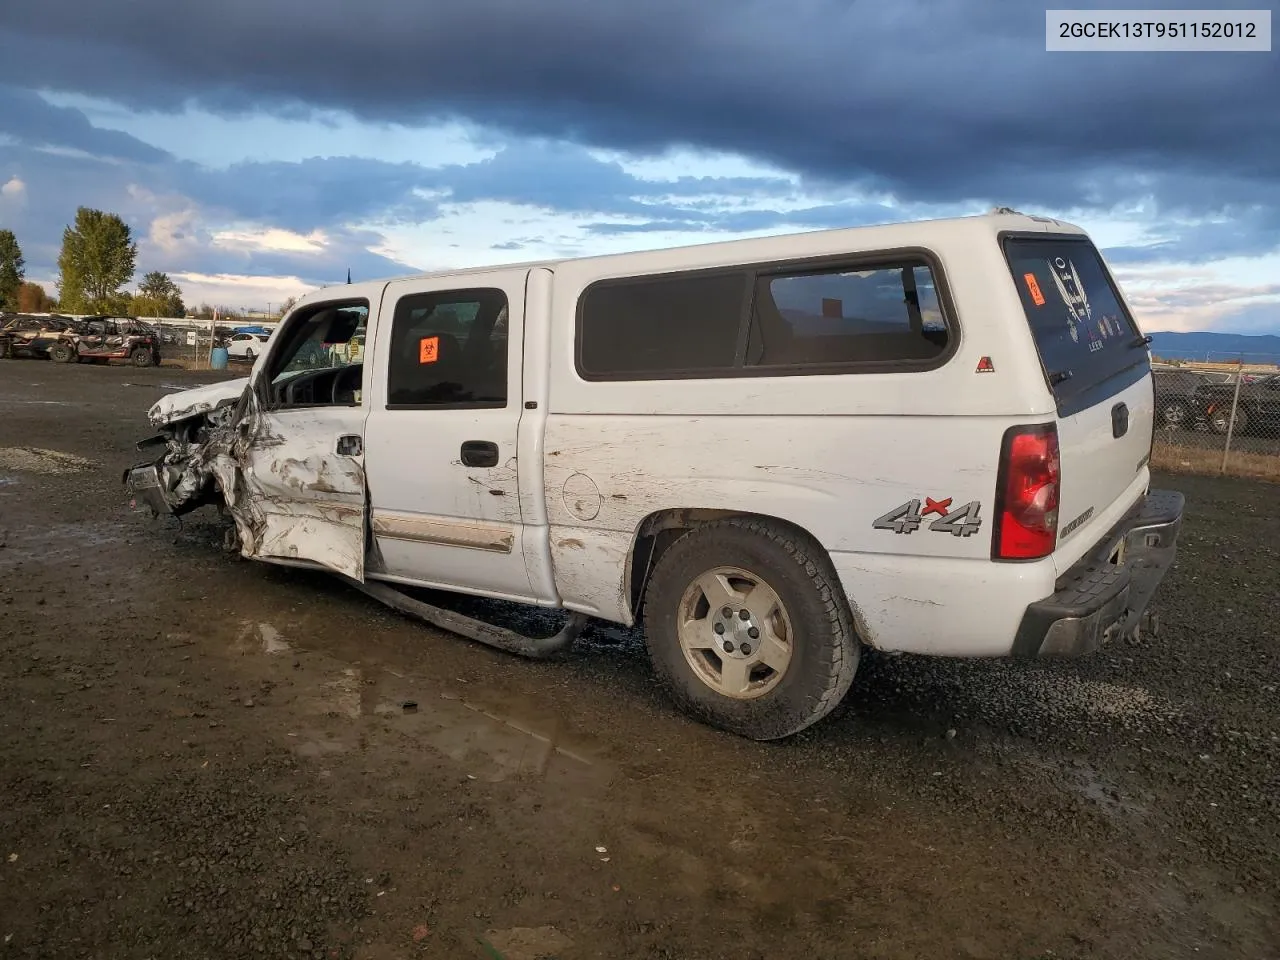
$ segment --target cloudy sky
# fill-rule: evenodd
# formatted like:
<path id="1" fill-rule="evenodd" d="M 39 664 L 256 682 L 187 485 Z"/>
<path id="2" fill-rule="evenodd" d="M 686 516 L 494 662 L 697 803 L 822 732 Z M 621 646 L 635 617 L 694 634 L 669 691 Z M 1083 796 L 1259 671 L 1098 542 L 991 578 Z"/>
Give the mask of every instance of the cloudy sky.
<path id="1" fill-rule="evenodd" d="M 1280 333 L 1280 60 L 1276 53 L 1045 53 L 1043 7 L 1020 0 L 540 0 L 221 0 L 217 2 L 44 0 L 8 5 L 0 24 L 0 224 L 19 234 L 32 280 L 53 281 L 60 234 L 81 203 L 117 212 L 129 221 L 140 241 L 139 270 L 167 270 L 195 301 L 260 308 L 321 285 L 428 269 L 636 249 L 801 230 L 981 212 L 995 204 L 1068 218 L 1089 228 L 1119 272 L 1145 328 Z"/>

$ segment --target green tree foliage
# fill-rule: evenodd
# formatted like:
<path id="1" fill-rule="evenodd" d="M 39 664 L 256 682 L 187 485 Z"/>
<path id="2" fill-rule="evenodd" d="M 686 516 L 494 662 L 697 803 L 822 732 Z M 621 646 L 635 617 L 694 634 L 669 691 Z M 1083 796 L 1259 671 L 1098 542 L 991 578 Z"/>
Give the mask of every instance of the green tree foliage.
<path id="1" fill-rule="evenodd" d="M 62 310 L 75 313 L 120 311 L 127 304 L 121 288 L 131 280 L 135 271 L 137 248 L 129 227 L 118 215 L 80 206 L 77 211 L 74 226 L 68 226 L 64 231 L 62 249 L 58 261 L 60 272 L 58 284 Z"/>
<path id="2" fill-rule="evenodd" d="M 17 311 L 24 313 L 48 313 L 57 309 L 58 305 L 54 299 L 48 296 L 43 286 L 37 283 L 28 281 L 21 283 L 17 296 Z"/>
<path id="3" fill-rule="evenodd" d="M 6 229 L 0 229 L 0 310 L 18 310 L 19 292 L 25 276 L 23 255 L 14 233 Z"/>
<path id="4" fill-rule="evenodd" d="M 146 274 L 140 284 L 132 306 L 133 313 L 138 316 L 165 317 L 181 317 L 185 315 L 185 306 L 183 302 L 181 290 L 165 272 L 153 271 Z"/>

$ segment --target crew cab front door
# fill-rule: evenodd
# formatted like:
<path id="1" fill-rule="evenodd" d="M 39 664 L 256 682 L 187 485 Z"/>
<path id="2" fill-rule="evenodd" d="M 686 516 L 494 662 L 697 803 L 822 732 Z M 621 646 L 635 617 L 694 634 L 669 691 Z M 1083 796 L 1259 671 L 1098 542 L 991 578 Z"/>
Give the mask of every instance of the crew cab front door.
<path id="1" fill-rule="evenodd" d="M 384 284 L 344 285 L 342 297 L 301 306 L 292 313 L 254 369 L 242 410 L 238 459 L 240 486 L 232 507 L 240 530 L 242 555 L 263 560 L 322 567 L 364 581 L 366 541 L 365 423 L 368 411 L 362 363 L 347 363 L 343 353 L 330 348 L 365 333 L 376 311 Z"/>

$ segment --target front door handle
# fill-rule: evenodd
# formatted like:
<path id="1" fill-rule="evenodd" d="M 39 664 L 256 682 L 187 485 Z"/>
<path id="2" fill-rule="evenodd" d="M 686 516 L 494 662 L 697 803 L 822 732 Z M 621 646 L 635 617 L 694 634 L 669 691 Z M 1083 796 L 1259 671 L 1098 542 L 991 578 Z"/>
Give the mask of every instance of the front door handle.
<path id="1" fill-rule="evenodd" d="M 336 451 L 339 455 L 348 456 L 359 456 L 362 452 L 362 438 L 357 435 L 342 435 L 337 440 L 336 447 Z"/>
<path id="2" fill-rule="evenodd" d="M 461 461 L 463 465 L 471 467 L 493 467 L 498 464 L 499 456 L 499 450 L 497 444 L 486 441 L 464 441 L 461 446 Z"/>

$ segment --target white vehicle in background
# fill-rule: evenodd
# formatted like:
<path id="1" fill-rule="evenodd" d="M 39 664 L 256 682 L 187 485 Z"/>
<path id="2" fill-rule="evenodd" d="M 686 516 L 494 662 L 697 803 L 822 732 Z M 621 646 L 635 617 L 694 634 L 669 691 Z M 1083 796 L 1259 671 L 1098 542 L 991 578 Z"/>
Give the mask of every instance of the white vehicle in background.
<path id="1" fill-rule="evenodd" d="M 222 502 L 235 520 L 234 543 L 245 558 L 330 570 L 386 603 L 459 633 L 530 657 L 566 650 L 589 618 L 644 627 L 652 666 L 676 703 L 703 721 L 757 740 L 787 737 L 826 716 L 848 692 L 862 648 L 952 657 L 1077 656 L 1150 625 L 1147 604 L 1174 559 L 1183 495 L 1149 489 L 1154 402 L 1150 352 L 1108 268 L 1083 229 L 1002 209 L 984 216 L 837 230 L 563 261 L 482 268 L 317 290 L 295 305 L 248 378 L 164 396 L 149 412 L 163 454 L 125 474 L 134 500 L 171 515 Z M 570 611 L 563 631 L 536 639 L 412 599 L 400 586 L 426 587 Z M 364 335 L 368 348 L 353 363 L 331 348 Z"/>
<path id="2" fill-rule="evenodd" d="M 227 341 L 228 358 L 252 362 L 264 352 L 269 341 L 269 335 L 253 333 L 236 333 Z"/>

